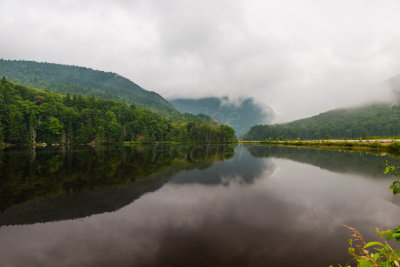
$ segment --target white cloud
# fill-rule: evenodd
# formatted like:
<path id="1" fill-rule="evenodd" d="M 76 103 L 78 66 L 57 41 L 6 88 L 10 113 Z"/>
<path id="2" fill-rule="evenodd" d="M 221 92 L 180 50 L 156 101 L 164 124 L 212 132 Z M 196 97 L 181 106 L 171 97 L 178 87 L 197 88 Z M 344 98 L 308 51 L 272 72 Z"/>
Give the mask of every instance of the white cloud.
<path id="1" fill-rule="evenodd" d="M 290 0 L 273 1 L 249 0 L 205 0 L 201 1 L 175 0 L 98 1 L 2 0 L 0 4 L 0 57 L 12 59 L 28 59 L 86 66 L 98 69 L 120 73 L 148 89 L 153 90 L 166 97 L 196 97 L 229 95 L 230 99 L 253 97 L 262 105 L 271 105 L 277 112 L 279 121 L 294 119 L 315 114 L 332 108 L 357 104 L 377 99 L 390 98 L 389 91 L 374 86 L 400 72 L 400 2 L 396 0 L 329 0 L 325 1 L 311 0 L 294 1 Z"/>

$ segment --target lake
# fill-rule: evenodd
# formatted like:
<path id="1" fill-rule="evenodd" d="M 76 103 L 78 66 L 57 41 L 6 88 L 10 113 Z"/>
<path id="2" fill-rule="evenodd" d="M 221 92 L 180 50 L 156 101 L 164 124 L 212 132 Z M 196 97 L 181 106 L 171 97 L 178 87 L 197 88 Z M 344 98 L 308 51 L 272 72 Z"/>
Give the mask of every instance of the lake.
<path id="1" fill-rule="evenodd" d="M 384 154 L 257 145 L 149 145 L 145 146 L 119 147 L 38 148 L 28 150 L 10 149 L 0 152 L 0 266 L 302 266 L 326 266 L 339 263 L 344 264 L 351 258 L 347 252 L 347 243 L 350 233 L 343 225 L 355 226 L 368 240 L 377 239 L 374 226 L 391 229 L 400 224 L 400 200 L 387 190 L 394 177 L 382 174 L 386 159 L 393 165 L 400 165 L 400 160 Z"/>

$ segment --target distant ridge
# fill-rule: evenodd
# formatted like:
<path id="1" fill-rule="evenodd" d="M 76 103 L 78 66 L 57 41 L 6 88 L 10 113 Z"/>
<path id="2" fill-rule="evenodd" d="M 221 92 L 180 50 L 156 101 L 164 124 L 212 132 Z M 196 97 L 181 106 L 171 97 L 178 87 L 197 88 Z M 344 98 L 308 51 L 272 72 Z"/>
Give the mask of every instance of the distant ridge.
<path id="1" fill-rule="evenodd" d="M 240 103 L 235 104 L 229 103 L 228 97 L 216 98 L 218 97 L 206 97 L 208 98 L 192 99 L 184 98 L 172 99 L 168 100 L 180 111 L 195 114 L 206 114 L 216 119 L 222 123 L 230 126 L 235 129 L 236 134 L 239 137 L 246 133 L 253 125 L 271 121 L 273 117 L 273 112 L 271 109 L 266 111 L 255 103 L 253 99 L 251 98 L 242 99 Z"/>

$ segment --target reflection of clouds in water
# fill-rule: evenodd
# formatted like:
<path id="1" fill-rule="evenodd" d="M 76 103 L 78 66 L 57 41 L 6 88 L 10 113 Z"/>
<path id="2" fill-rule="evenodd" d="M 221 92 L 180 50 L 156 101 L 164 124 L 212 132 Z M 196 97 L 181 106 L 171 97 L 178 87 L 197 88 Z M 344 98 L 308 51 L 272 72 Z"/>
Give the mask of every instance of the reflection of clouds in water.
<path id="1" fill-rule="evenodd" d="M 342 225 L 349 224 L 369 233 L 373 232 L 373 226 L 393 226 L 399 219 L 399 206 L 392 203 L 390 193 L 386 192 L 387 180 L 367 179 L 361 176 L 334 173 L 307 165 L 280 159 L 252 159 L 257 163 L 241 168 L 241 164 L 251 164 L 246 153 L 232 159 L 202 171 L 203 175 L 213 175 L 226 183 L 209 186 L 194 179 L 192 183 L 168 183 L 156 192 L 147 194 L 117 212 L 72 221 L 26 226 L 0 228 L 0 260 L 18 266 L 29 266 L 29 261 L 34 266 L 127 266 L 148 264 L 158 266 L 207 266 L 218 265 L 241 266 L 292 266 L 294 261 L 320 266 L 347 260 L 346 243 L 349 234 Z M 255 173 L 251 183 L 245 183 L 237 177 L 250 177 Z M 271 166 L 278 166 L 273 172 Z M 183 172 L 186 176 L 192 172 Z M 263 167 L 254 170 L 255 166 Z M 66 261 L 60 262 L 60 257 Z"/>
<path id="2" fill-rule="evenodd" d="M 398 211 L 399 206 L 392 202 L 392 194 L 386 190 L 391 181 L 387 179 L 379 179 L 367 178 L 357 175 L 342 175 L 324 170 L 317 170 L 306 165 L 284 160 L 273 160 L 280 167 L 278 171 L 271 179 L 263 181 L 272 183 L 269 188 L 274 188 L 274 191 L 282 201 L 300 204 L 303 210 L 298 220 L 303 227 L 315 228 L 315 226 L 328 226 L 339 222 L 343 223 L 355 218 L 359 221 L 372 221 L 377 224 L 383 226 L 389 226 L 395 224 L 400 217 L 393 212 Z M 293 175 L 292 169 L 296 169 L 296 175 Z M 310 217 L 315 217 L 311 222 Z"/>
<path id="3" fill-rule="evenodd" d="M 239 178 L 246 183 L 253 183 L 255 178 L 259 178 L 261 174 L 267 170 L 272 171 L 274 168 L 269 159 L 259 159 L 252 157 L 248 150 L 241 146 L 237 146 L 235 149 L 235 154 L 233 158 L 219 163 L 206 169 L 199 169 L 181 172 L 173 177 L 170 182 L 179 184 L 192 183 L 208 184 L 213 185 L 224 183 L 227 183 L 227 180 Z"/>
<path id="4" fill-rule="evenodd" d="M 301 147 L 289 147 L 258 145 L 245 145 L 246 149 L 250 152 L 253 157 L 262 158 L 281 158 L 309 164 L 331 171 L 341 173 L 362 175 L 366 177 L 389 178 L 388 175 L 383 175 L 383 170 L 386 161 L 395 166 L 400 165 L 400 160 L 389 155 L 385 154 L 379 154 L 368 152 L 363 152 L 336 150 L 329 150 Z"/>

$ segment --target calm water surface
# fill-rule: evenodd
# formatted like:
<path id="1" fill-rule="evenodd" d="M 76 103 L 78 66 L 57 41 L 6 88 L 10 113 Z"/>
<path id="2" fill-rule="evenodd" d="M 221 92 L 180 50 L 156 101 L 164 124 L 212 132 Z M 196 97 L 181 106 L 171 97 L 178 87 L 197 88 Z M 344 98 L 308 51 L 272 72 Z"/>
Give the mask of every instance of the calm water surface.
<path id="1" fill-rule="evenodd" d="M 376 238 L 373 227 L 392 228 L 400 223 L 400 202 L 387 189 L 393 178 L 381 174 L 386 161 L 400 165 L 400 161 L 389 156 L 363 153 L 291 148 L 272 146 L 172 146 L 160 145 L 123 148 L 38 149 L 29 151 L 9 150 L 0 153 L 0 266 L 326 266 L 337 263 L 346 263 L 349 258 L 347 251 L 348 230 L 344 228 L 344 224 L 357 228 L 368 238 Z"/>

